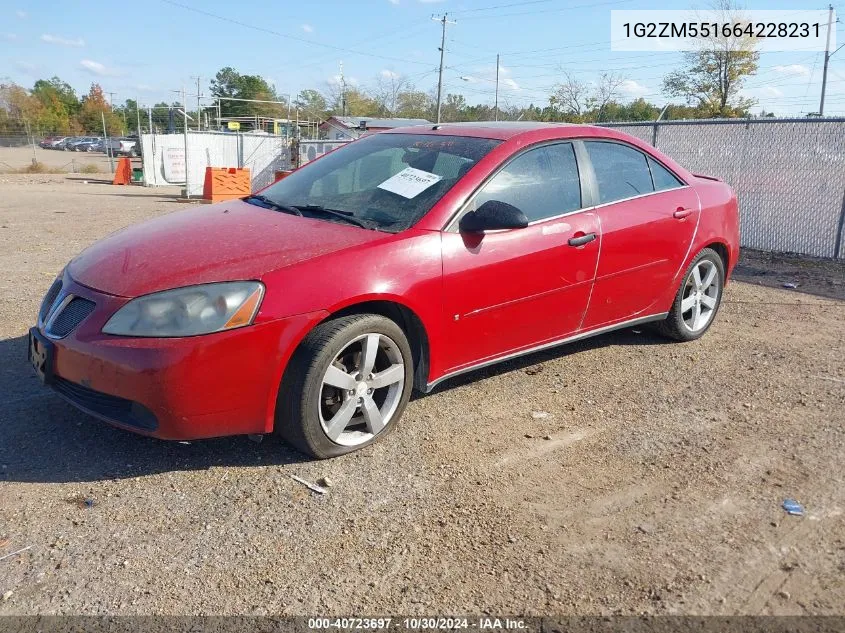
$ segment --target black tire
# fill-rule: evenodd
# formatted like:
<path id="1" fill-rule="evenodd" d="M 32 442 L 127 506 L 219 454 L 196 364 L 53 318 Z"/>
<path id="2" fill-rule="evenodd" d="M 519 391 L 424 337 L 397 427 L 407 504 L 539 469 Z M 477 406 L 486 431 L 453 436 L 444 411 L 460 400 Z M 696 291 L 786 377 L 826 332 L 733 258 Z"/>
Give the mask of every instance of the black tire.
<path id="1" fill-rule="evenodd" d="M 714 322 L 719 310 L 724 290 L 725 272 L 725 265 L 720 255 L 714 250 L 710 248 L 705 248 L 695 257 L 685 272 L 668 315 L 666 319 L 656 324 L 656 328 L 659 333 L 669 338 L 684 342 L 698 339 L 706 333 Z M 694 269 L 704 260 L 712 262 L 716 267 L 718 278 L 718 284 L 716 302 L 712 315 L 706 325 L 698 331 L 692 331 L 684 321 L 681 306 L 684 297 L 684 293 L 692 278 Z"/>
<path id="2" fill-rule="evenodd" d="M 342 317 L 322 323 L 307 335 L 293 356 L 286 369 L 277 400 L 274 432 L 298 450 L 315 458 L 322 459 L 343 455 L 367 446 L 380 439 L 393 429 L 404 411 L 413 387 L 413 365 L 411 349 L 403 330 L 393 321 L 382 316 L 373 314 L 361 314 Z M 337 444 L 328 437 L 321 424 L 317 403 L 320 402 L 323 378 L 330 363 L 356 338 L 369 333 L 382 334 L 392 339 L 402 357 L 405 370 L 404 384 L 398 406 L 385 427 L 378 433 L 365 442 L 352 446 Z"/>

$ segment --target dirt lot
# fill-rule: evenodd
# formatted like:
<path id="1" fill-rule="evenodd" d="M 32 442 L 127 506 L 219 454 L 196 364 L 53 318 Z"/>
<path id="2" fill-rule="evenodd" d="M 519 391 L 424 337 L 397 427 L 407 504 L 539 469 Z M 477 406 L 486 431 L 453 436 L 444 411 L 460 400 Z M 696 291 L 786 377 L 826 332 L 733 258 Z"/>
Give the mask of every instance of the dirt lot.
<path id="1" fill-rule="evenodd" d="M 680 346 L 639 330 L 623 331 L 464 377 L 412 401 L 398 430 L 376 446 L 344 458 L 312 463 L 271 438 L 258 445 L 242 438 L 171 444 L 123 433 L 87 418 L 38 385 L 26 364 L 24 336 L 56 271 L 85 245 L 121 226 L 181 208 L 168 191 L 83 184 L 55 176 L 0 176 L 0 556 L 33 546 L 0 562 L 0 614 L 283 613 L 291 614 L 492 613 L 547 614 L 677 613 L 694 614 L 843 614 L 845 605 L 845 266 L 747 255 L 711 332 L 698 342 Z M 290 478 L 294 474 L 312 481 L 327 475 L 334 482 L 328 495 L 316 497 Z M 787 516 L 780 505 L 789 496 L 805 504 L 806 517 Z"/>
<path id="2" fill-rule="evenodd" d="M 36 147 L 35 156 L 38 162 L 43 164 L 49 169 L 69 173 L 78 173 L 86 166 L 96 166 L 102 174 L 111 173 L 111 164 L 107 155 L 100 153 L 95 153 L 48 150 Z M 0 174 L 14 172 L 23 168 L 28 168 L 32 163 L 33 151 L 31 147 L 0 147 Z M 140 167 L 141 163 L 140 159 L 133 159 L 133 166 Z"/>

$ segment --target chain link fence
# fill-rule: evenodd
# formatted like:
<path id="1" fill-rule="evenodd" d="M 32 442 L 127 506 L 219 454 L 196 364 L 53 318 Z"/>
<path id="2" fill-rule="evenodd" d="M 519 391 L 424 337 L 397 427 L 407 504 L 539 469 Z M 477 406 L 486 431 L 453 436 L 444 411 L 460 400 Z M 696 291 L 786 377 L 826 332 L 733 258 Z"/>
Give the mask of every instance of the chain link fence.
<path id="1" fill-rule="evenodd" d="M 669 155 L 692 172 L 719 177 L 732 186 L 737 193 L 740 209 L 742 246 L 768 251 L 791 252 L 822 257 L 845 257 L 843 230 L 845 223 L 845 118 L 807 119 L 781 119 L 763 118 L 743 120 L 671 121 L 655 123 L 604 124 L 643 140 Z"/>

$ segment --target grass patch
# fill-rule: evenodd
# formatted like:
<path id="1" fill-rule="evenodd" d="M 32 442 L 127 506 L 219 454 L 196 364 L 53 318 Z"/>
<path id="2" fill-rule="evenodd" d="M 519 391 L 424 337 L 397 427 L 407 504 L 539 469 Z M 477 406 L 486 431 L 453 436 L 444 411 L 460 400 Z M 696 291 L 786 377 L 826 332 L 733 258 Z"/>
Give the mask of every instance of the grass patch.
<path id="1" fill-rule="evenodd" d="M 50 167 L 41 162 L 35 162 L 17 170 L 17 173 L 24 174 L 45 174 L 50 173 L 54 174 L 61 173 L 65 173 L 65 170 L 61 168 Z"/>
<path id="2" fill-rule="evenodd" d="M 84 164 L 79 171 L 84 174 L 97 174 L 102 172 L 99 166 L 95 164 Z"/>

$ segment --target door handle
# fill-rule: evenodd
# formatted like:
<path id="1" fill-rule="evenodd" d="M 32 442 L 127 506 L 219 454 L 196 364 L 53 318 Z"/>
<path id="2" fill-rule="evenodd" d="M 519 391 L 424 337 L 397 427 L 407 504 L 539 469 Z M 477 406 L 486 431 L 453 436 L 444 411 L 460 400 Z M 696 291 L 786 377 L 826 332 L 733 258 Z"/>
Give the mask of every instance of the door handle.
<path id="1" fill-rule="evenodd" d="M 570 238 L 568 241 L 568 245 L 575 247 L 579 247 L 591 242 L 596 239 L 596 233 L 589 233 L 574 237 Z"/>
<path id="2" fill-rule="evenodd" d="M 677 219 L 683 219 L 687 217 L 693 213 L 693 209 L 687 209 L 680 207 L 673 213 L 673 217 Z"/>

